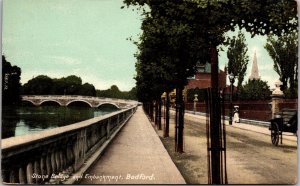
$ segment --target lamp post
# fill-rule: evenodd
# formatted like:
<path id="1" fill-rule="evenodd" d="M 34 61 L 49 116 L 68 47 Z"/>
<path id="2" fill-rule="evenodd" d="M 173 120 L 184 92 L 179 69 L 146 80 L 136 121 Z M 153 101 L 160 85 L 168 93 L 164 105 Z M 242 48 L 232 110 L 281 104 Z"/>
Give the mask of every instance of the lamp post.
<path id="1" fill-rule="evenodd" d="M 233 93 L 233 86 L 235 79 L 235 77 L 233 73 L 230 73 L 229 76 L 230 86 L 231 90 L 230 101 L 230 105 L 229 120 L 229 125 L 232 125 L 232 121 L 233 109 L 232 101 Z"/>

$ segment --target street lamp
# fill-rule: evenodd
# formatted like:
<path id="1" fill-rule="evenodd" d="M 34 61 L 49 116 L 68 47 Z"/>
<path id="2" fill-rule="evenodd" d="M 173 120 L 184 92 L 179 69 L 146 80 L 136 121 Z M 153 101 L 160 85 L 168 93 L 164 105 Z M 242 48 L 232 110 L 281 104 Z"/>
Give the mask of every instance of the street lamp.
<path id="1" fill-rule="evenodd" d="M 230 105 L 229 120 L 229 125 L 232 125 L 232 121 L 233 109 L 232 101 L 233 93 L 233 86 L 235 79 L 235 77 L 233 73 L 231 73 L 230 72 L 229 77 L 231 92 L 230 101 Z"/>

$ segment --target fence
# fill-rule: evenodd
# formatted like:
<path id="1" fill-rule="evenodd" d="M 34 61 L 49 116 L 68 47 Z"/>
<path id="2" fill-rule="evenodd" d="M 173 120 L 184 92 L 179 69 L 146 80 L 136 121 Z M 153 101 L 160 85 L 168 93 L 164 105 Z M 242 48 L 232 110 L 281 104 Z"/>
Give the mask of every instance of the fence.
<path id="1" fill-rule="evenodd" d="M 125 124 L 129 118 L 133 115 L 137 107 L 136 106 L 126 109 L 102 116 L 90 119 L 85 121 L 62 127 L 47 130 L 28 135 L 9 138 L 1 140 L 2 146 L 2 182 L 7 183 L 36 184 L 46 183 L 45 182 L 51 183 L 51 178 L 65 176 L 66 179 L 69 174 L 76 172 L 81 168 L 86 160 L 110 138 L 112 134 L 117 132 L 119 128 Z"/>
<path id="2" fill-rule="evenodd" d="M 272 115 L 270 104 L 271 100 L 263 100 L 261 101 L 235 101 L 231 104 L 234 106 L 235 105 L 239 106 L 239 110 L 240 118 L 253 120 L 264 121 L 268 121 L 271 119 Z M 284 108 L 290 108 L 297 109 L 298 100 L 296 99 L 287 99 L 280 103 L 279 104 L 279 109 L 281 110 Z M 205 112 L 205 103 L 203 102 L 198 102 L 196 106 L 196 111 L 199 112 Z M 194 109 L 194 103 L 192 102 L 188 102 L 190 103 L 186 103 L 186 109 L 189 110 L 193 111 Z M 226 101 L 225 106 L 225 113 L 228 117 L 229 113 L 230 103 Z"/>
<path id="3" fill-rule="evenodd" d="M 291 109 L 298 109 L 298 99 L 287 99 L 285 100 L 284 101 L 284 102 L 278 104 L 279 108 L 279 110 L 286 109 L 286 108 Z"/>

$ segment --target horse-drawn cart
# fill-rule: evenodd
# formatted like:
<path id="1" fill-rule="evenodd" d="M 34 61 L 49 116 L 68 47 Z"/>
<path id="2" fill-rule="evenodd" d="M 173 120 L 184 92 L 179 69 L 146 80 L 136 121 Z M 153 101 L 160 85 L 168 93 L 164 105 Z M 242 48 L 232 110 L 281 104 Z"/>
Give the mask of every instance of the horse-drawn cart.
<path id="1" fill-rule="evenodd" d="M 297 110 L 295 109 L 284 109 L 280 112 L 276 113 L 274 119 L 271 120 L 271 124 L 269 128 L 269 129 L 271 132 L 271 140 L 273 145 L 277 146 L 280 140 L 282 145 L 282 133 L 285 132 L 290 132 L 296 134 L 297 134 Z"/>

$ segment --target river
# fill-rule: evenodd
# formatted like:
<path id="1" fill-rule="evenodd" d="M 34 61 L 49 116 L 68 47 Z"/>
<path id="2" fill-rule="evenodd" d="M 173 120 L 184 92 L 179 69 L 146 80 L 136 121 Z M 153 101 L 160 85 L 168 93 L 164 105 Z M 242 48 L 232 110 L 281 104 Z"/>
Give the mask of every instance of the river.
<path id="1" fill-rule="evenodd" d="M 41 106 L 35 107 L 31 106 L 13 107 L 6 107 L 8 106 L 2 108 L 2 139 L 11 137 L 18 136 L 49 129 L 64 126 L 85 120 L 98 116 L 113 112 L 118 110 L 117 108 L 109 107 L 94 108 L 86 107 L 71 107 L 49 106 Z"/>

